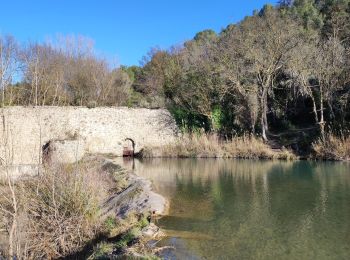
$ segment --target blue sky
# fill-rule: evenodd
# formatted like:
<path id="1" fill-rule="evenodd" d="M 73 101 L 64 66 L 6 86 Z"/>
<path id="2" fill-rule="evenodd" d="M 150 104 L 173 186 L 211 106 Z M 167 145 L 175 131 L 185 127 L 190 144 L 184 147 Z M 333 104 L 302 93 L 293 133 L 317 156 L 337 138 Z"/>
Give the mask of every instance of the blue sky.
<path id="1" fill-rule="evenodd" d="M 132 1 L 104 0 L 95 1 L 89 0 L 82 1 L 70 0 L 30 0 L 24 1 L 8 0 L 1 3 L 0 22 L 0 32 L 4 34 L 8 33 L 13 35 L 21 41 L 43 41 L 58 34 L 80 34 L 94 39 L 96 49 L 105 55 L 116 58 L 119 64 L 132 65 L 138 65 L 143 56 L 153 47 L 167 48 L 175 44 L 180 44 L 194 36 L 196 32 L 206 29 L 212 29 L 218 32 L 228 24 L 237 22 L 247 15 L 251 15 L 254 9 L 260 9 L 265 3 L 272 3 L 276 1 L 256 0 L 186 0 L 169 1 L 163 0 L 136 0 Z"/>

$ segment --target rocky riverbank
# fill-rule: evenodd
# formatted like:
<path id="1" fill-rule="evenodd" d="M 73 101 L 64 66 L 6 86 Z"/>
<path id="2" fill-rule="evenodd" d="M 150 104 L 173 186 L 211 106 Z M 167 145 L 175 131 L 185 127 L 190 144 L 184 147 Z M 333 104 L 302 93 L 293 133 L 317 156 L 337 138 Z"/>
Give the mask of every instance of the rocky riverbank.
<path id="1" fill-rule="evenodd" d="M 159 228 L 153 223 L 155 218 L 165 214 L 168 209 L 168 203 L 166 199 L 153 191 L 151 181 L 141 177 L 123 168 L 111 157 L 100 155 L 90 155 L 73 164 L 45 164 L 35 169 L 31 173 L 14 180 L 9 177 L 9 182 L 1 182 L 0 187 L 0 202 L 2 206 L 0 212 L 0 254 L 10 258 L 14 257 L 34 259 L 42 258 L 85 259 L 110 259 L 120 256 L 152 256 L 153 250 L 146 245 L 149 240 L 156 239 L 161 235 Z M 14 199 L 15 205 L 8 198 Z"/>
<path id="2" fill-rule="evenodd" d="M 152 185 L 151 181 L 137 175 L 130 171 L 123 168 L 112 158 L 107 158 L 103 157 L 98 159 L 101 163 L 102 170 L 112 176 L 116 184 L 116 188 L 101 205 L 101 214 L 100 216 L 104 223 L 105 229 L 105 237 L 93 245 L 90 245 L 89 259 L 113 259 L 120 256 L 131 257 L 153 257 L 156 250 L 149 245 L 149 241 L 158 239 L 162 237 L 162 231 L 154 224 L 154 220 L 167 213 L 168 209 L 168 201 L 163 197 L 153 191 Z"/>

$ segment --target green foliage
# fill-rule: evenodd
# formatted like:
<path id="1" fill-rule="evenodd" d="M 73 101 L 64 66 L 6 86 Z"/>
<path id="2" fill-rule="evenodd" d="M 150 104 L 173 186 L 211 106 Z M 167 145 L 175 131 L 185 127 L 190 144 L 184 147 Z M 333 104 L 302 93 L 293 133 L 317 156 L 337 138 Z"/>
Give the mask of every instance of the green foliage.
<path id="1" fill-rule="evenodd" d="M 212 122 L 212 129 L 215 131 L 220 131 L 223 125 L 224 113 L 220 107 L 215 107 L 212 112 L 211 116 Z"/>
<path id="2" fill-rule="evenodd" d="M 211 30 L 205 30 L 200 32 L 195 35 L 194 40 L 199 43 L 208 42 L 213 42 L 217 39 L 217 35 L 215 31 Z"/>
<path id="3" fill-rule="evenodd" d="M 264 16 L 267 15 L 268 12 L 270 12 L 274 11 L 274 6 L 270 4 L 266 4 L 266 6 L 265 4 L 261 10 L 260 10 L 259 14 L 260 16 Z"/>
<path id="4" fill-rule="evenodd" d="M 292 10 L 297 16 L 301 18 L 305 27 L 309 29 L 318 29 L 322 28 L 323 24 L 323 19 L 319 9 L 317 6 L 317 1 L 311 0 L 295 0 L 294 3 Z"/>
<path id="5" fill-rule="evenodd" d="M 142 98 L 143 100 L 143 95 L 141 93 L 134 91 L 132 91 L 127 101 L 127 106 L 130 107 L 134 107 L 141 103 Z"/>
<path id="6" fill-rule="evenodd" d="M 112 253 L 114 248 L 114 244 L 112 243 L 105 242 L 101 242 L 94 248 L 94 252 L 92 256 L 88 259 L 102 260 L 106 260 L 111 258 L 107 256 Z"/>
<path id="7" fill-rule="evenodd" d="M 119 241 L 115 244 L 116 248 L 120 249 L 125 248 L 135 239 L 140 236 L 140 229 L 137 227 L 130 229 L 126 234 L 123 235 Z"/>
<path id="8" fill-rule="evenodd" d="M 117 228 L 118 228 L 118 224 L 115 217 L 109 216 L 105 219 L 104 226 L 107 231 L 111 231 Z"/>
<path id="9" fill-rule="evenodd" d="M 209 130 L 210 128 L 210 124 L 209 119 L 199 114 L 194 113 L 188 110 L 175 106 L 173 106 L 168 108 L 170 112 L 173 116 L 177 124 L 183 132 L 192 132 L 197 130 L 195 129 L 202 129 Z"/>
<path id="10" fill-rule="evenodd" d="M 121 66 L 121 70 L 125 71 L 128 75 L 128 76 L 133 83 L 137 78 L 140 73 L 141 73 L 142 69 L 141 67 L 137 66 L 131 66 L 129 67 L 125 66 Z"/>
<path id="11" fill-rule="evenodd" d="M 141 230 L 149 225 L 149 222 L 146 215 L 143 215 L 140 220 L 139 220 L 137 225 Z"/>
<path id="12" fill-rule="evenodd" d="M 346 91 L 348 84 L 346 73 L 347 69 L 340 57 L 345 57 L 344 49 L 349 49 L 349 0 L 316 1 L 312 0 L 296 0 L 294 1 L 280 1 L 279 6 L 265 5 L 259 12 L 237 24 L 231 24 L 218 35 L 209 30 L 200 32 L 180 50 L 169 52 L 168 62 L 164 70 L 164 92 L 177 123 L 186 132 L 192 132 L 201 129 L 219 132 L 229 136 L 239 133 L 261 131 L 270 125 L 277 130 L 292 130 L 307 124 L 318 124 L 321 117 L 332 118 L 333 124 L 343 118 L 340 128 L 346 124 L 340 108 L 345 109 L 348 98 L 339 89 Z M 332 98 L 337 92 L 343 98 Z"/>
<path id="13" fill-rule="evenodd" d="M 168 107 L 183 132 L 214 131 L 226 136 L 260 131 L 263 136 L 270 131 L 280 131 L 314 125 L 323 128 L 331 125 L 337 128 L 349 129 L 350 113 L 348 106 L 350 99 L 349 93 L 350 81 L 349 77 L 350 29 L 350 0 L 280 0 L 276 6 L 268 4 L 236 24 L 230 24 L 219 33 L 209 29 L 197 33 L 191 40 L 187 41 L 181 46 L 174 46 L 167 50 L 156 48 L 151 49 L 143 59 L 140 66 L 123 67 L 111 69 L 106 61 L 95 55 L 93 51 L 73 56 L 50 45 L 35 44 L 24 50 L 26 54 L 38 55 L 42 59 L 39 68 L 42 73 L 38 86 L 33 85 L 36 70 L 33 62 L 26 64 L 22 83 L 6 88 L 5 93 L 4 105 L 34 105 L 36 94 L 39 105 L 85 105 L 89 107 L 118 105 L 153 108 Z M 32 92 L 38 87 L 38 93 Z"/>

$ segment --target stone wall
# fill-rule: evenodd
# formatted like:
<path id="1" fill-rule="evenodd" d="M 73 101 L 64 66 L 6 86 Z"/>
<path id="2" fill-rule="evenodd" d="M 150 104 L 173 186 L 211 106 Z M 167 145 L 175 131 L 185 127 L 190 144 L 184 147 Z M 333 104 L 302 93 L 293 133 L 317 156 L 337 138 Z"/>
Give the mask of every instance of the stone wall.
<path id="1" fill-rule="evenodd" d="M 73 151 L 76 144 L 76 154 L 80 156 L 85 153 L 93 153 L 112 154 L 118 156 L 122 156 L 125 139 L 129 138 L 135 141 L 135 152 L 139 151 L 146 146 L 161 146 L 174 142 L 177 132 L 177 128 L 173 119 L 168 111 L 160 109 L 155 110 L 145 109 L 134 109 L 122 107 L 101 108 L 69 107 L 9 107 L 0 110 L 0 156 L 2 164 L 19 165 L 29 165 L 41 163 L 43 156 L 43 147 L 47 146 L 50 142 L 54 142 L 57 150 L 56 159 L 63 158 L 65 149 Z M 69 145 L 64 148 L 64 144 Z M 67 158 L 71 158 L 70 154 Z"/>

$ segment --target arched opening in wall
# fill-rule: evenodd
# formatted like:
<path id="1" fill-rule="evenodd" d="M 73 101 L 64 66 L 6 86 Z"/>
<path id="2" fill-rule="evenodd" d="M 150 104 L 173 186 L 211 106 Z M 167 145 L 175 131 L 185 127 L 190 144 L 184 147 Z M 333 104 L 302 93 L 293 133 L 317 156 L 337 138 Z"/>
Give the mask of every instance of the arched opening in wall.
<path id="1" fill-rule="evenodd" d="M 135 153 L 135 142 L 134 140 L 130 138 L 126 138 L 124 141 L 123 146 L 123 157 L 134 157 Z"/>
<path id="2" fill-rule="evenodd" d="M 42 162 L 43 164 L 47 164 L 51 162 L 51 141 L 50 141 L 46 143 L 42 146 Z"/>

